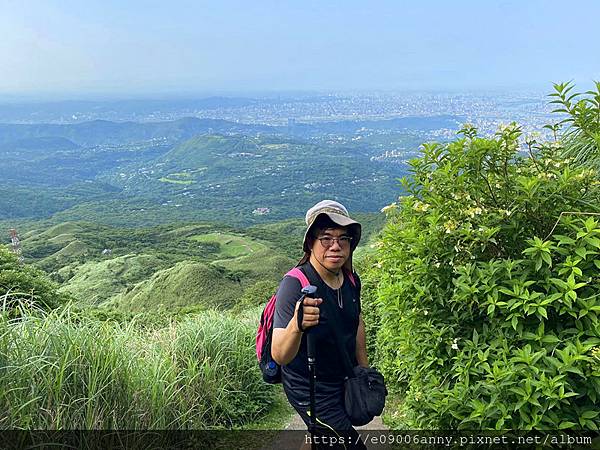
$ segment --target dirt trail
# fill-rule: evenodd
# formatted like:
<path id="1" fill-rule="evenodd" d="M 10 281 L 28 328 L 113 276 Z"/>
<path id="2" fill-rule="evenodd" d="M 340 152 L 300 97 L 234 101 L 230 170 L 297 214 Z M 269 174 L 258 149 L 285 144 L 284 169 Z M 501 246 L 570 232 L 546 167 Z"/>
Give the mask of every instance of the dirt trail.
<path id="1" fill-rule="evenodd" d="M 294 414 L 282 433 L 276 437 L 275 441 L 264 447 L 263 450 L 296 450 L 302 448 L 306 438 L 307 428 L 301 418 L 298 414 Z M 356 428 L 362 436 L 369 430 L 376 430 L 379 432 L 389 430 L 384 424 L 379 416 L 368 424 L 364 426 Z M 367 443 L 367 448 L 371 450 L 375 450 L 381 447 Z"/>
<path id="2" fill-rule="evenodd" d="M 368 424 L 361 427 L 356 427 L 357 430 L 388 430 L 388 426 L 384 425 L 380 416 L 377 416 Z M 306 430 L 307 428 L 301 418 L 298 414 L 294 414 L 291 420 L 288 424 L 285 429 L 288 430 Z"/>

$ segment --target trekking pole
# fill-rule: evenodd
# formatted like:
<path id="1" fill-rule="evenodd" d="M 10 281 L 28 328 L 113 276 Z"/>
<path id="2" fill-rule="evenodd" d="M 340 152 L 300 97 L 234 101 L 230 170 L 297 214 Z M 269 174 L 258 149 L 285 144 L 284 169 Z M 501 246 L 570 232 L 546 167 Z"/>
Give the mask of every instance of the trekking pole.
<path id="1" fill-rule="evenodd" d="M 315 381 L 316 377 L 315 368 L 315 342 L 314 337 L 310 331 L 307 336 L 308 362 L 309 369 L 310 409 L 310 423 L 309 428 L 311 435 L 311 449 L 316 450 L 316 445 L 314 437 L 316 429 L 316 410 L 315 387 Z"/>
<path id="2" fill-rule="evenodd" d="M 311 449 L 316 450 L 316 445 L 314 437 L 316 428 L 316 410 L 315 387 L 316 374 L 315 341 L 314 337 L 310 330 L 307 331 L 307 350 L 309 374 L 309 394 L 310 398 L 309 415 L 309 431 L 311 435 Z M 317 288 L 314 286 L 310 285 L 301 290 L 304 297 L 302 301 L 307 297 L 314 298 Z"/>

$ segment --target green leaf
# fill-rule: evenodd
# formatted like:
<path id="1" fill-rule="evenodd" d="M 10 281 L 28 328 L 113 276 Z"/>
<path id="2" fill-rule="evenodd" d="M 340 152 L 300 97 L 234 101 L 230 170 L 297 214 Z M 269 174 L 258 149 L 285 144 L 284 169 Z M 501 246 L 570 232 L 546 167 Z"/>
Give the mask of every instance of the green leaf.
<path id="1" fill-rule="evenodd" d="M 548 264 L 549 267 L 552 267 L 552 261 L 551 256 L 547 253 L 542 253 L 542 258 L 546 264 Z"/>
<path id="2" fill-rule="evenodd" d="M 593 237 L 588 237 L 586 240 L 586 242 L 590 243 L 592 246 L 597 248 L 600 249 L 600 239 Z"/>
<path id="3" fill-rule="evenodd" d="M 556 358 L 552 356 L 547 356 L 545 359 L 558 369 L 560 369 L 563 367 L 563 363 L 561 362 Z"/>
<path id="4" fill-rule="evenodd" d="M 528 397 L 528 396 L 524 389 L 523 389 L 519 387 L 513 387 L 509 389 L 512 393 L 513 392 L 522 398 Z"/>
<path id="5" fill-rule="evenodd" d="M 502 430 L 504 426 L 505 420 L 502 416 L 496 423 L 495 428 L 497 430 Z"/>
<path id="6" fill-rule="evenodd" d="M 559 342 L 560 342 L 560 340 L 556 335 L 552 334 L 547 334 L 542 337 L 541 342 L 549 344 L 555 344 Z"/>
<path id="7" fill-rule="evenodd" d="M 600 411 L 595 411 L 590 410 L 583 412 L 581 415 L 582 418 L 587 419 L 593 419 L 597 417 L 600 413 Z"/>
<path id="8" fill-rule="evenodd" d="M 537 308 L 537 312 L 546 319 L 548 319 L 547 313 L 545 308 L 540 306 L 540 307 Z"/>
<path id="9" fill-rule="evenodd" d="M 555 235 L 554 238 L 556 238 L 559 242 L 561 244 L 573 245 L 576 241 L 573 239 L 567 236 L 561 235 Z"/>
<path id="10" fill-rule="evenodd" d="M 584 375 L 581 371 L 580 369 L 570 366 L 572 367 L 568 367 L 565 369 L 567 372 L 571 372 L 581 376 L 584 377 Z"/>

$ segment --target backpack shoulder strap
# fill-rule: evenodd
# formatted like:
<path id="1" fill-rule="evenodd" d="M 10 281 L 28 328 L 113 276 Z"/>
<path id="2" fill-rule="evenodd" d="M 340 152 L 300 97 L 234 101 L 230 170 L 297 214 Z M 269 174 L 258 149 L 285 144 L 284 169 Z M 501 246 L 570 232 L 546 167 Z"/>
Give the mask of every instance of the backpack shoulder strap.
<path id="1" fill-rule="evenodd" d="M 295 278 L 299 280 L 301 284 L 301 287 L 304 288 L 310 284 L 309 280 L 306 276 L 298 267 L 295 267 L 289 271 L 286 275 L 286 276 L 290 276 Z"/>
<path id="2" fill-rule="evenodd" d="M 344 272 L 348 278 L 353 287 L 356 291 L 358 295 L 358 298 L 360 298 L 361 290 L 361 282 L 359 277 L 357 273 L 352 271 L 348 271 L 344 270 Z"/>
<path id="3" fill-rule="evenodd" d="M 354 272 L 349 271 L 344 271 L 348 277 L 353 287 L 357 288 L 357 283 Z"/>
<path id="4" fill-rule="evenodd" d="M 360 278 L 356 272 L 349 272 L 349 278 L 353 285 L 357 291 L 359 297 L 360 297 L 361 289 L 361 282 Z"/>

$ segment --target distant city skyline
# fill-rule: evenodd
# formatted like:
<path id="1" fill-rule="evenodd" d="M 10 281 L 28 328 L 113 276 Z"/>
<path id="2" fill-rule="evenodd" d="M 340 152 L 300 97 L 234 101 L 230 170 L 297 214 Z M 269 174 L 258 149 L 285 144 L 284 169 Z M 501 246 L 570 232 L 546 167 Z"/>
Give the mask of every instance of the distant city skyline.
<path id="1" fill-rule="evenodd" d="M 118 98 L 266 94 L 287 91 L 357 91 L 538 89 L 548 91 L 552 82 L 573 80 L 580 86 L 600 78 L 599 26 L 600 2 L 593 0 L 576 0 L 566 3 L 553 0 L 503 1 L 480 2 L 473 0 L 403 2 L 378 0 L 367 2 L 351 0 L 287 2 L 226 0 L 217 2 L 181 1 L 115 1 L 34 0 L 26 2 L 0 0 L 0 59 L 4 64 L 0 76 L 0 100 L 92 98 Z"/>

